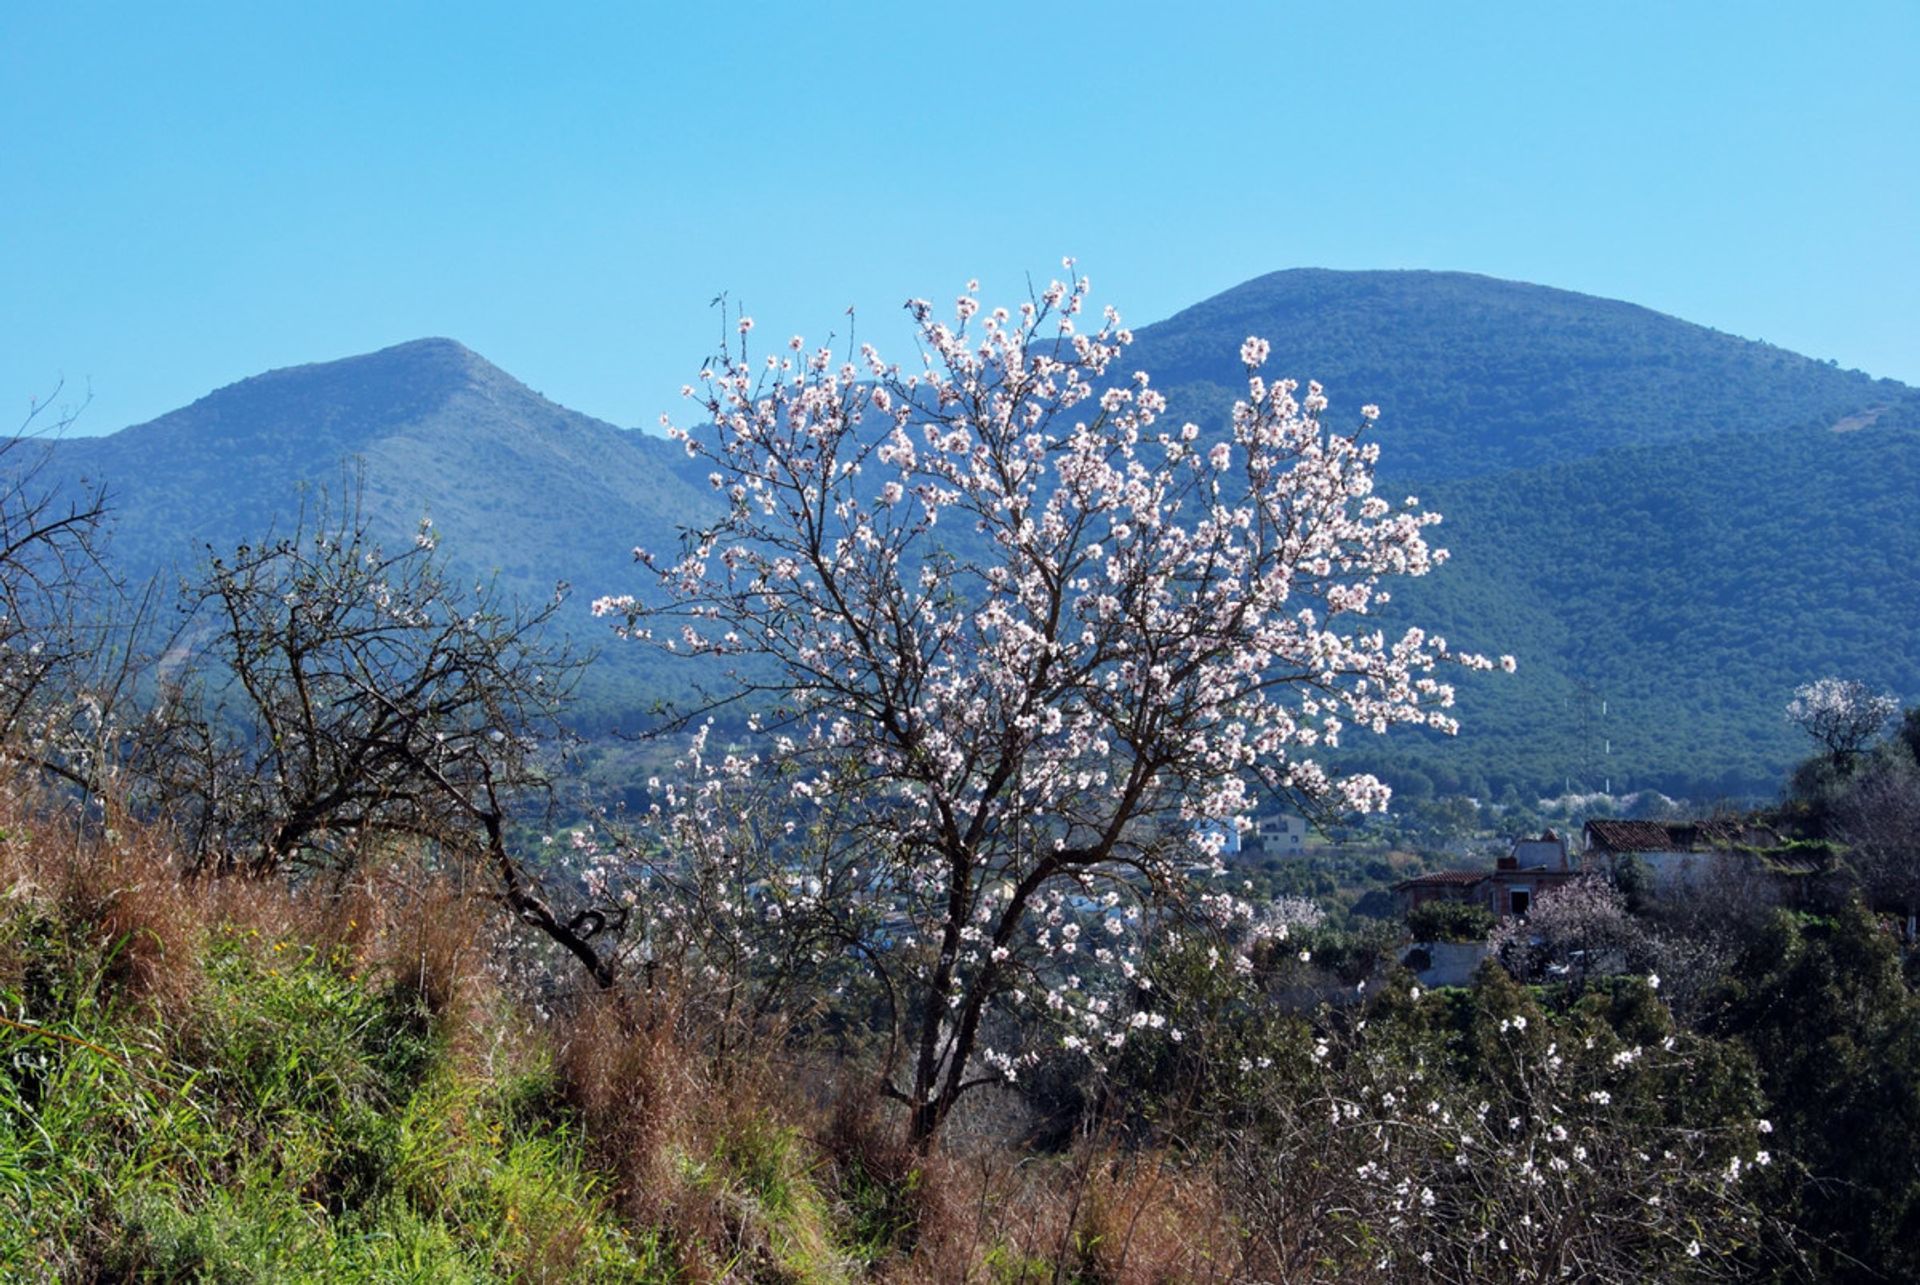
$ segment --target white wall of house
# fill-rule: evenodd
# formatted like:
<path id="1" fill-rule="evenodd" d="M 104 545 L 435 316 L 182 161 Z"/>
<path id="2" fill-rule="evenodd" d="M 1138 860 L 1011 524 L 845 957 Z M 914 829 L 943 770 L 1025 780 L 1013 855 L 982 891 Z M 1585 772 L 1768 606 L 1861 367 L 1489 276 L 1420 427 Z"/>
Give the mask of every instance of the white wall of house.
<path id="1" fill-rule="evenodd" d="M 1257 840 L 1263 852 L 1270 855 L 1299 855 L 1305 852 L 1308 824 L 1304 818 L 1290 813 L 1258 817 L 1251 838 Z"/>
<path id="2" fill-rule="evenodd" d="M 1427 952 L 1431 962 L 1428 968 L 1417 971 L 1415 975 L 1423 986 L 1462 986 L 1470 984 L 1474 974 L 1491 951 L 1486 942 L 1455 943 L 1451 942 L 1432 943 L 1419 943 L 1403 952 L 1401 958 L 1415 949 Z"/>
<path id="3" fill-rule="evenodd" d="M 1614 872 L 1629 859 L 1636 859 L 1646 867 L 1654 890 L 1662 896 L 1678 892 L 1701 891 L 1737 872 L 1751 860 L 1732 853 L 1713 851 L 1688 852 L 1674 850 L 1617 854 L 1614 858 Z"/>
<path id="4" fill-rule="evenodd" d="M 1536 838 L 1516 840 L 1511 854 L 1521 869 L 1543 867 L 1551 869 L 1567 869 L 1567 853 L 1563 840 L 1545 840 Z"/>

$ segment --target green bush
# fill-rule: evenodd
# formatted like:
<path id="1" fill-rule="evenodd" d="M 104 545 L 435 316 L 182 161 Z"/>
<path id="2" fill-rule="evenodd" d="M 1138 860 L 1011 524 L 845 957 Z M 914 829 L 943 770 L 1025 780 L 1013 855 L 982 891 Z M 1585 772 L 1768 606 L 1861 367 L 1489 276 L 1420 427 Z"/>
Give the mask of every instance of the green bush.
<path id="1" fill-rule="evenodd" d="M 1422 942 L 1476 942 L 1485 940 L 1496 923 L 1492 914 L 1485 906 L 1474 903 L 1451 901 L 1430 901 L 1414 908 L 1407 915 L 1407 927 L 1414 940 Z"/>

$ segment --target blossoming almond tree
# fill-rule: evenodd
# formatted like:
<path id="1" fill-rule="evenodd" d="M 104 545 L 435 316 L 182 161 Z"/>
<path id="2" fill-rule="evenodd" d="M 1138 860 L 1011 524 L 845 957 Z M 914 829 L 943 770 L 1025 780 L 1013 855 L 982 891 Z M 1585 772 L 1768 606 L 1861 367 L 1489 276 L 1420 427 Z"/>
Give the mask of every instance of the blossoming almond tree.
<path id="1" fill-rule="evenodd" d="M 742 859 L 727 830 L 747 781 L 776 781 L 793 805 L 834 815 L 832 852 L 791 850 L 758 870 L 734 910 L 839 915 L 846 945 L 879 973 L 897 1004 L 882 1089 L 908 1106 L 912 1138 L 926 1147 L 969 1086 L 1016 1075 L 1035 1053 L 996 1046 L 990 1033 L 1045 1016 L 1063 1025 L 1065 1046 L 1100 1054 L 1147 1017 L 1114 993 L 1136 975 L 1137 929 L 1148 906 L 1185 890 L 1195 868 L 1218 870 L 1225 838 L 1262 793 L 1358 812 L 1384 808 L 1390 792 L 1372 776 L 1330 774 L 1317 756 L 1348 733 L 1412 723 L 1452 732 L 1453 687 L 1435 676 L 1444 663 L 1494 667 L 1416 628 L 1391 637 L 1371 621 L 1388 577 L 1423 575 L 1445 557 L 1424 536 L 1438 515 L 1374 495 L 1373 407 L 1350 432 L 1328 430 L 1322 389 L 1264 377 L 1268 344 L 1250 337 L 1240 349 L 1248 386 L 1223 435 L 1163 422 L 1164 396 L 1121 362 L 1131 337 L 1112 310 L 1084 329 L 1088 281 L 1055 282 L 1014 309 L 983 310 L 972 284 L 946 320 L 924 299 L 908 302 L 921 349 L 909 366 L 888 363 L 869 344 L 840 357 L 797 339 L 763 358 L 752 351 L 750 318 L 689 393 L 709 425 L 668 431 L 708 465 L 725 510 L 673 556 L 635 550 L 655 582 L 645 594 L 600 599 L 625 636 L 685 655 L 739 657 L 733 677 L 761 742 L 701 765 L 662 813 L 662 827 L 718 869 Z M 1186 903 L 1225 923 L 1248 910 L 1200 884 Z"/>
<path id="2" fill-rule="evenodd" d="M 1652 941 L 1628 910 L 1624 894 L 1600 876 L 1590 875 L 1541 892 L 1527 917 L 1504 918 L 1488 936 L 1494 955 L 1525 980 L 1534 980 L 1551 968 L 1559 968 L 1576 989 L 1584 987 L 1590 977 L 1643 969 L 1651 957 Z"/>
<path id="3" fill-rule="evenodd" d="M 1786 708 L 1786 717 L 1820 745 L 1836 765 L 1846 765 L 1900 713 L 1900 701 L 1889 693 L 1877 693 L 1862 680 L 1826 677 L 1799 687 Z"/>

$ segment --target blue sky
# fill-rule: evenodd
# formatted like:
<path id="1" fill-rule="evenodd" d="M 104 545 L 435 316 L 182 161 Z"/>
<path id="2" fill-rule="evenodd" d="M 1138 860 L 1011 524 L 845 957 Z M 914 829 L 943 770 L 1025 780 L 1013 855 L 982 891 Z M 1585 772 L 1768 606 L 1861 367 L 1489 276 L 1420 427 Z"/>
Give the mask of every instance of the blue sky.
<path id="1" fill-rule="evenodd" d="M 0 290 L 0 389 L 17 419 L 64 376 L 68 403 L 92 387 L 79 431 L 111 432 L 266 368 L 337 357 L 432 333 L 460 339 L 556 400 L 621 424 L 652 424 L 712 344 L 711 298 L 724 289 L 776 333 L 826 334 L 857 304 L 863 332 L 886 338 L 908 293 L 942 297 L 979 275 L 991 303 L 1074 253 L 1102 299 L 1143 324 L 1260 273 L 1290 266 L 1458 268 L 1616 297 L 1881 375 L 1920 380 L 1920 4 L 1130 4 L 973 7 L 827 4 L 698 6 L 9 4 L 0 8 Z"/>

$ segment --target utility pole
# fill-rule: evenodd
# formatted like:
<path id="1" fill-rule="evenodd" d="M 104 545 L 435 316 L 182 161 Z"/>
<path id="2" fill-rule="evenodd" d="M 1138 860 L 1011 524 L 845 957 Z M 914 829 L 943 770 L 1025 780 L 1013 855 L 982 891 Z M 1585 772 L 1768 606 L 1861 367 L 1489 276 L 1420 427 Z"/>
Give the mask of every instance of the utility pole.
<path id="1" fill-rule="evenodd" d="M 1578 780 L 1582 791 L 1590 789 L 1594 776 L 1602 777 L 1604 793 L 1611 794 L 1611 775 L 1610 771 L 1611 739 L 1603 733 L 1609 703 L 1595 683 L 1582 679 L 1575 682 L 1575 694 L 1569 703 L 1573 706 L 1576 742 L 1571 758 L 1571 768 L 1567 775 L 1567 789 L 1572 792 L 1574 780 Z"/>

